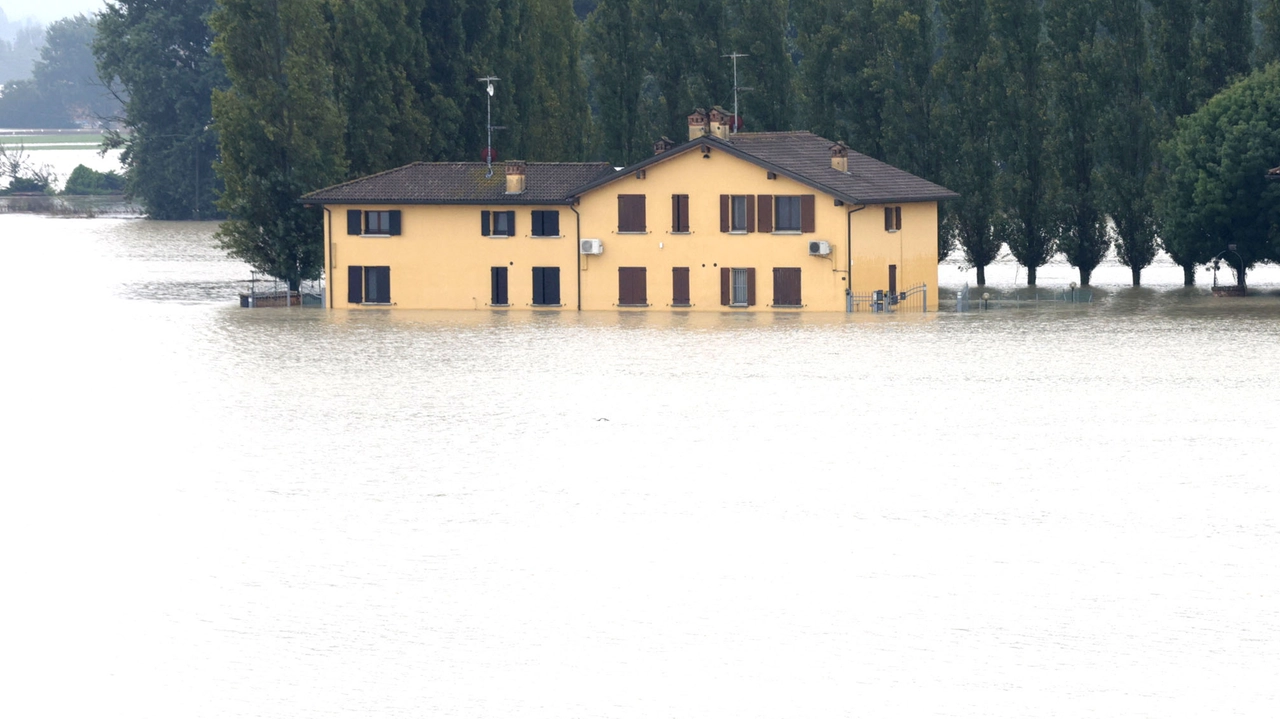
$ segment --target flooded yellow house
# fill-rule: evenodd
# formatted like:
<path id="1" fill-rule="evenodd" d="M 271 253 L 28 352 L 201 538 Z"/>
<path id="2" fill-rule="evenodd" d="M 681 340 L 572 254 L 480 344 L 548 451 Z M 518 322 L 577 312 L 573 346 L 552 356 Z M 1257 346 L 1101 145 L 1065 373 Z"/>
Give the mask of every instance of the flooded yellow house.
<path id="1" fill-rule="evenodd" d="M 417 163 L 310 193 L 301 200 L 325 209 L 325 262 L 329 307 L 394 307 L 439 309 L 514 308 L 576 310 L 846 311 L 876 309 L 936 310 L 938 202 L 957 197 L 952 191 L 807 132 L 730 133 L 731 116 L 718 110 L 690 115 L 688 142 L 658 141 L 653 156 L 620 171 L 604 163 Z"/>

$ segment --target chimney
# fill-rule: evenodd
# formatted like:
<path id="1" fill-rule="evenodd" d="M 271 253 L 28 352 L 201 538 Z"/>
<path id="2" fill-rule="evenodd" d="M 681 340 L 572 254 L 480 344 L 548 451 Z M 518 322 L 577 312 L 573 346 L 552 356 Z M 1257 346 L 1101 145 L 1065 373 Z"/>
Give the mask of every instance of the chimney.
<path id="1" fill-rule="evenodd" d="M 505 164 L 506 186 L 506 194 L 519 194 L 524 192 L 526 188 L 526 162 L 519 160 L 508 160 Z"/>
<path id="2" fill-rule="evenodd" d="M 708 133 L 707 120 L 707 115 L 704 109 L 700 108 L 696 108 L 693 114 L 688 116 L 689 136 L 689 140 L 694 140 L 702 137 Z"/>
<path id="3" fill-rule="evenodd" d="M 848 153 L 849 147 L 842 141 L 840 141 L 830 147 L 831 157 L 831 167 L 837 171 L 848 173 Z"/>
<path id="4" fill-rule="evenodd" d="M 722 108 L 715 106 L 710 113 L 710 134 L 718 138 L 727 140 L 733 116 Z"/>
<path id="5" fill-rule="evenodd" d="M 675 147 L 675 142 L 663 135 L 659 140 L 654 143 L 654 155 L 659 155 Z"/>

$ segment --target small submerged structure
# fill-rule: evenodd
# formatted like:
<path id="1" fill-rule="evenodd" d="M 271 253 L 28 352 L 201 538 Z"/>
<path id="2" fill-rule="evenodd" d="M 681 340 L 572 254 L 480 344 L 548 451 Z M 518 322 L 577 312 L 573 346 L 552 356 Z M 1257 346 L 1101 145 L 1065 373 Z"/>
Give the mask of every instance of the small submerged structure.
<path id="1" fill-rule="evenodd" d="M 288 285 L 275 278 L 267 279 L 259 277 L 254 271 L 248 281 L 249 291 L 239 293 L 240 307 L 249 308 L 302 306 L 324 306 L 323 297 L 321 292 L 305 287 L 298 291 L 289 290 Z M 268 281 L 271 283 L 269 289 L 265 286 Z M 264 285 L 261 289 L 258 284 Z"/>
<path id="2" fill-rule="evenodd" d="M 1218 273 L 1221 261 L 1228 252 L 1235 254 L 1243 268 L 1243 259 L 1238 252 L 1236 244 L 1229 244 L 1227 249 L 1215 256 L 1210 263 L 1213 273 L 1212 294 L 1216 297 L 1244 297 L 1247 293 L 1247 288 L 1243 278 L 1241 270 L 1228 263 L 1236 277 L 1236 283 L 1231 285 L 1220 285 L 1218 281 Z"/>

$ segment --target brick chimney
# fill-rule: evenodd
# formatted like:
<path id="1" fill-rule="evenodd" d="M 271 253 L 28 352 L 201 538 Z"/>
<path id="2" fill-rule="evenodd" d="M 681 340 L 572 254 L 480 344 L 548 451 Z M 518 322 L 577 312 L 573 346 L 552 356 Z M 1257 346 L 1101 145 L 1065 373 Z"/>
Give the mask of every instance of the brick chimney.
<path id="1" fill-rule="evenodd" d="M 506 190 L 507 194 L 519 194 L 524 192 L 526 188 L 526 162 L 519 160 L 509 160 L 505 162 Z"/>
<path id="2" fill-rule="evenodd" d="M 666 136 L 662 136 L 659 140 L 654 143 L 653 147 L 654 151 L 654 155 L 659 155 L 675 147 L 676 143 Z"/>
<path id="3" fill-rule="evenodd" d="M 848 155 L 849 147 L 842 141 L 840 141 L 830 147 L 831 157 L 831 167 L 841 172 L 848 172 Z"/>
<path id="4" fill-rule="evenodd" d="M 689 139 L 694 140 L 702 137 L 708 134 L 707 116 L 706 111 L 702 108 L 696 108 L 693 114 L 688 115 Z"/>
<path id="5" fill-rule="evenodd" d="M 710 122 L 710 134 L 718 138 L 727 140 L 733 119 L 733 115 L 717 105 L 711 110 L 709 118 Z"/>

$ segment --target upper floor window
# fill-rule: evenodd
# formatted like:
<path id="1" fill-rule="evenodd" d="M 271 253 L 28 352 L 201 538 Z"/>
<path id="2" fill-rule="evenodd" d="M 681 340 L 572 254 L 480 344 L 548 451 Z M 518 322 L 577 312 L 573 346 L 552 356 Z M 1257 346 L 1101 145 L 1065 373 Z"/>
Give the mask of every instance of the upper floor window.
<path id="1" fill-rule="evenodd" d="M 357 209 L 347 210 L 348 235 L 357 235 L 389 236 L 401 234 L 401 212 L 397 210 L 364 211 Z"/>
<path id="2" fill-rule="evenodd" d="M 559 228 L 559 215 L 558 211 L 552 210 L 534 210 L 532 213 L 532 235 L 536 237 L 559 237 L 560 233 Z"/>
<path id="3" fill-rule="evenodd" d="M 489 237 L 510 237 L 515 235 L 515 211 L 481 211 L 481 234 Z"/>
<path id="4" fill-rule="evenodd" d="M 801 218 L 801 201 L 799 196 L 775 196 L 775 224 L 774 231 L 787 232 L 800 232 L 802 227 Z"/>
<path id="5" fill-rule="evenodd" d="M 899 231 L 902 227 L 902 214 L 900 206 L 887 207 L 884 208 L 885 216 L 885 231 L 890 232 Z"/>
<path id="6" fill-rule="evenodd" d="M 720 195 L 720 228 L 721 232 L 729 233 L 756 232 L 756 207 L 755 196 L 749 195 Z"/>
<path id="7" fill-rule="evenodd" d="M 618 199 L 618 232 L 643 233 L 647 231 L 646 218 L 645 195 L 627 195 L 619 194 Z"/>
<path id="8" fill-rule="evenodd" d="M 689 196 L 686 194 L 682 195 L 672 195 L 672 233 L 686 233 L 690 232 L 689 223 Z"/>

